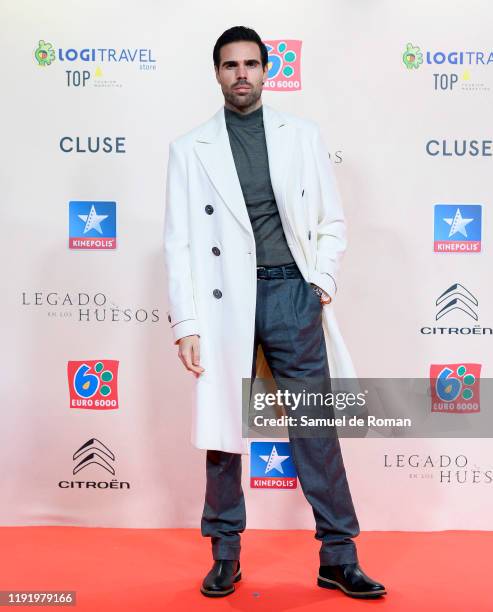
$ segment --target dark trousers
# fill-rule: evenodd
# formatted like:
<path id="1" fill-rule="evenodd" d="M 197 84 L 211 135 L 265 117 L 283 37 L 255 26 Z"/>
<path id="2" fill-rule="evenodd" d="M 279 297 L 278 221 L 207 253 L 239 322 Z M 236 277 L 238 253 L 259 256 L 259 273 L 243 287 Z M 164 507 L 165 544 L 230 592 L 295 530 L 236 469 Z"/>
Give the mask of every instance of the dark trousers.
<path id="1" fill-rule="evenodd" d="M 304 280 L 296 264 L 282 266 L 257 268 L 257 293 L 254 348 L 252 364 L 252 379 L 255 379 L 255 365 L 258 345 L 261 345 L 274 378 L 279 387 L 285 386 L 285 379 L 305 377 L 330 379 L 322 321 L 322 306 L 311 285 Z M 360 531 L 347 480 L 338 437 L 302 437 L 295 434 L 288 428 L 292 456 L 304 495 L 312 507 L 316 526 L 315 538 L 321 541 L 320 560 L 321 565 L 334 565 L 358 561 L 356 547 L 352 539 L 358 535 Z M 246 516 L 244 496 L 241 484 L 241 454 L 208 449 L 206 459 L 206 484 L 205 501 L 201 523 L 201 535 L 211 537 L 213 559 L 240 559 L 240 534 L 246 528 Z"/>

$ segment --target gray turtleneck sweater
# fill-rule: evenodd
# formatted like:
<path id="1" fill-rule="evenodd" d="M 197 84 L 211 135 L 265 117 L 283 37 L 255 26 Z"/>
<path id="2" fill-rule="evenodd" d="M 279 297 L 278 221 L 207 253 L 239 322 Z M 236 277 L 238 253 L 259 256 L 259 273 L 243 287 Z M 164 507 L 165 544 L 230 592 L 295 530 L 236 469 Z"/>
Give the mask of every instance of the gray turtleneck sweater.
<path id="1" fill-rule="evenodd" d="M 272 189 L 263 121 L 263 109 L 261 105 L 258 109 L 245 115 L 236 112 L 224 107 L 225 117 L 232 153 L 254 235 L 256 247 L 257 265 L 281 265 L 295 262 L 287 244 L 274 194 Z"/>

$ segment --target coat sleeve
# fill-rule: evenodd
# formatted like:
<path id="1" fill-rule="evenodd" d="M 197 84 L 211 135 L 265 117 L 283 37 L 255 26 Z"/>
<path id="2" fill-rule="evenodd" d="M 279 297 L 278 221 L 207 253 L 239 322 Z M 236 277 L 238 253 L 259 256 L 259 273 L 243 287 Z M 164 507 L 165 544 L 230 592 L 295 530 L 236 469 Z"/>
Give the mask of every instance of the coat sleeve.
<path id="1" fill-rule="evenodd" d="M 315 269 L 309 280 L 319 286 L 330 295 L 333 299 L 337 291 L 337 277 L 341 258 L 346 248 L 346 230 L 341 198 L 336 179 L 333 165 L 319 127 L 316 125 L 312 143 L 316 165 L 317 184 L 318 220 L 316 235 L 316 258 Z"/>
<path id="2" fill-rule="evenodd" d="M 172 329 L 174 340 L 174 344 L 178 344 L 179 339 L 189 335 L 200 334 L 194 295 L 190 248 L 189 204 L 188 200 L 187 177 L 185 161 L 174 143 L 170 143 L 166 185 L 166 199 L 164 229 L 164 255 L 167 277 L 168 304 L 169 302 L 168 320 Z"/>

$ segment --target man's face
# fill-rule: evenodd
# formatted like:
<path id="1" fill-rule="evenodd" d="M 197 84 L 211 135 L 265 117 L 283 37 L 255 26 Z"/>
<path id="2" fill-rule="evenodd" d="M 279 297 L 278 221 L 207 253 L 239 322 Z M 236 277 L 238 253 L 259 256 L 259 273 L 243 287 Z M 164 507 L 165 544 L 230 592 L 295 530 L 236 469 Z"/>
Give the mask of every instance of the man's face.
<path id="1" fill-rule="evenodd" d="M 263 84 L 267 77 L 268 67 L 262 68 L 260 50 L 256 42 L 238 41 L 223 46 L 220 50 L 220 59 L 219 68 L 215 67 L 216 79 L 220 85 L 225 99 L 231 106 L 242 110 L 256 105 L 261 96 Z"/>

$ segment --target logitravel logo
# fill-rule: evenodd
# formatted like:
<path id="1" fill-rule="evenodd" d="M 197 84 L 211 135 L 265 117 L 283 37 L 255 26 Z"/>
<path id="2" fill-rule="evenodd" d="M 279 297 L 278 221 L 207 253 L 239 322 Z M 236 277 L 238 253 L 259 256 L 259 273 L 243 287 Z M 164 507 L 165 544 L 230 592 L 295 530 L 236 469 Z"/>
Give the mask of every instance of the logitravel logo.
<path id="1" fill-rule="evenodd" d="M 282 40 L 269 40 L 263 41 L 268 51 L 268 78 L 264 85 L 264 89 L 268 89 L 272 91 L 301 90 L 301 52 L 302 40 Z"/>
<path id="2" fill-rule="evenodd" d="M 52 65 L 50 64 L 55 61 L 55 50 L 53 47 L 52 43 L 41 40 L 38 43 L 38 47 L 35 49 L 34 54 L 35 58 L 38 63 L 38 65 L 43 67 Z"/>
<path id="3" fill-rule="evenodd" d="M 86 360 L 84 361 L 67 361 L 67 371 L 70 401 L 70 408 L 79 409 L 90 409 L 99 410 L 118 409 L 118 370 L 119 360 Z"/>
<path id="4" fill-rule="evenodd" d="M 478 311 L 479 303 L 476 297 L 463 285 L 459 283 L 454 283 L 438 296 L 435 303 L 436 307 L 435 320 L 437 322 L 444 318 L 448 319 L 453 318 L 465 322 L 479 320 Z M 457 325 L 453 326 L 439 325 L 430 325 L 421 327 L 420 333 L 424 335 L 468 335 L 481 336 L 493 334 L 493 328 L 489 327 L 484 327 L 479 324 L 469 325 Z"/>
<path id="5" fill-rule="evenodd" d="M 60 67 L 65 67 L 66 85 L 70 87 L 85 87 L 90 84 L 96 87 L 122 87 L 122 83 L 113 78 L 108 77 L 101 66 L 106 65 L 112 67 L 116 65 L 136 65 L 140 71 L 155 71 L 157 63 L 150 48 L 108 48 L 104 47 L 86 48 L 56 48 L 51 42 L 41 39 L 34 50 L 34 59 L 39 67 L 45 68 L 57 63 Z"/>
<path id="6" fill-rule="evenodd" d="M 106 472 L 113 476 L 117 475 L 114 466 L 116 458 L 114 453 L 104 444 L 96 438 L 91 438 L 77 449 L 73 455 L 74 466 L 72 472 L 74 476 L 80 472 L 89 468 L 90 473 L 96 472 L 104 474 Z M 59 488 L 66 489 L 82 488 L 105 489 L 130 489 L 130 483 L 113 478 L 111 481 L 103 480 L 61 480 L 58 484 Z"/>
<path id="7" fill-rule="evenodd" d="M 93 249 L 104 250 L 116 248 L 116 202 L 96 201 L 69 201 L 69 249 Z"/>
<path id="8" fill-rule="evenodd" d="M 402 56 L 403 61 L 405 66 L 409 69 L 418 69 L 423 62 L 423 57 L 419 47 L 415 46 L 411 43 L 407 43 L 406 48 Z"/>
<path id="9" fill-rule="evenodd" d="M 440 484 L 491 484 L 493 480 L 493 469 L 481 469 L 475 464 L 469 462 L 469 458 L 463 454 L 452 456 L 447 454 L 427 455 L 416 453 L 396 453 L 392 455 L 384 454 L 384 468 L 397 471 L 408 478 L 414 480 L 431 480 L 437 477 Z"/>
<path id="10" fill-rule="evenodd" d="M 480 380 L 481 364 L 464 362 L 452 364 L 430 364 L 431 406 L 431 412 L 464 413 L 475 413 L 480 411 Z"/>
<path id="11" fill-rule="evenodd" d="M 461 72 L 450 72 L 436 71 L 432 73 L 433 86 L 436 91 L 453 91 L 459 82 L 461 91 L 476 92 L 490 92 L 490 85 L 481 80 L 472 80 L 471 66 L 477 69 L 493 63 L 493 51 L 474 51 L 468 50 L 454 51 L 422 51 L 420 47 L 408 41 L 401 56 L 404 66 L 410 71 L 416 70 L 423 65 L 441 66 L 448 65 L 461 70 Z"/>
<path id="12" fill-rule="evenodd" d="M 297 476 L 295 467 L 291 457 L 290 442 L 277 442 L 251 442 L 250 451 L 250 484 L 251 488 L 266 488 L 293 489 L 297 487 Z"/>
<path id="13" fill-rule="evenodd" d="M 481 251 L 481 243 L 482 209 L 481 205 L 463 204 L 459 205 L 445 204 L 438 204 L 434 206 L 434 252 L 465 252 L 469 253 Z"/>

